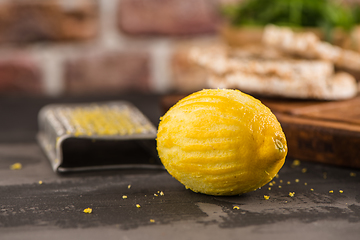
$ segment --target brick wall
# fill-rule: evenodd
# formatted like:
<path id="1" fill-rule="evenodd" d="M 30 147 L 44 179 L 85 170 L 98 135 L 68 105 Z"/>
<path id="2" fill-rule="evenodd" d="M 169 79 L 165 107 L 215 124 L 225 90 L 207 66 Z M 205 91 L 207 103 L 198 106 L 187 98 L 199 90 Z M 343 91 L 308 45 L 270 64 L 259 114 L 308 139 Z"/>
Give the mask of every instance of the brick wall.
<path id="1" fill-rule="evenodd" d="M 220 5 L 236 2 L 241 0 L 0 0 L 0 95 L 40 95 L 51 96 L 95 94 L 113 94 L 130 91 L 163 93 L 171 91 L 190 92 L 204 87 L 204 75 L 194 70 L 195 74 L 188 74 L 191 69 L 180 51 L 187 43 L 197 41 L 202 42 L 217 41 L 219 26 L 223 23 L 218 10 Z"/>
<path id="2" fill-rule="evenodd" d="M 218 27 L 221 21 L 217 7 L 225 0 L 0 0 L 0 95 L 35 95 L 58 96 L 69 94 L 102 94 L 126 92 L 130 91 L 164 93 L 178 88 L 181 92 L 182 84 L 175 81 L 172 66 L 177 46 L 183 42 L 215 38 Z M 195 84 L 194 88 L 200 87 Z M 190 90 L 185 86 L 186 91 Z"/>

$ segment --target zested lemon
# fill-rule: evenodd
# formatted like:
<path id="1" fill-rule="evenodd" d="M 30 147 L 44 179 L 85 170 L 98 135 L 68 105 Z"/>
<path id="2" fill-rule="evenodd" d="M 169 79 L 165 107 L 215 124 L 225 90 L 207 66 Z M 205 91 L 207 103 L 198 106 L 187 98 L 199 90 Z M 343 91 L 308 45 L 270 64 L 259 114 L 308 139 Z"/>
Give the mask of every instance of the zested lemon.
<path id="1" fill-rule="evenodd" d="M 160 159 L 169 173 L 188 188 L 196 192 L 212 195 L 236 195 L 255 190 L 272 180 L 284 163 L 287 152 L 287 146 L 285 136 L 279 123 L 270 110 L 258 100 L 237 90 L 221 89 L 205 89 L 185 97 L 172 107 L 161 119 L 158 130 L 157 141 L 157 148 Z"/>

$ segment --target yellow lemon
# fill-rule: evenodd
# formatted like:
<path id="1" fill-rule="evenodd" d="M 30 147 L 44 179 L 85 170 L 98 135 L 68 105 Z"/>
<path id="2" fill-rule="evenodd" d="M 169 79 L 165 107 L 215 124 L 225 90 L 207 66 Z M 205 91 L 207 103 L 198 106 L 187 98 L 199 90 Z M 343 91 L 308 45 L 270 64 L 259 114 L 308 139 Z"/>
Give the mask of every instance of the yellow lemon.
<path id="1" fill-rule="evenodd" d="M 157 141 L 157 148 L 160 159 L 169 173 L 188 188 L 196 192 L 212 195 L 236 195 L 255 190 L 272 180 L 283 165 L 287 152 L 287 145 L 285 136 L 279 123 L 270 110 L 258 100 L 237 90 L 221 89 L 205 89 L 185 97 L 172 107 L 161 119 L 158 130 Z"/>

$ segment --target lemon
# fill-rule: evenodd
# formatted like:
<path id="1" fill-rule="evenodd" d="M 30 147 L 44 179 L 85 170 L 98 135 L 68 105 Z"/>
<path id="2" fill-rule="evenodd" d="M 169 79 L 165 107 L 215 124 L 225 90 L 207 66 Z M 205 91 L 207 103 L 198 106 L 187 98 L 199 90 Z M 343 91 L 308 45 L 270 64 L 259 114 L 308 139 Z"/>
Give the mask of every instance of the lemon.
<path id="1" fill-rule="evenodd" d="M 205 89 L 187 96 L 174 105 L 161 119 L 158 130 L 157 139 L 157 148 L 160 159 L 168 172 L 180 182 L 193 191 L 211 195 L 237 195 L 255 190 L 272 180 L 284 164 L 287 151 L 286 139 L 281 127 L 274 114 L 258 100 L 238 90 L 222 89 Z"/>

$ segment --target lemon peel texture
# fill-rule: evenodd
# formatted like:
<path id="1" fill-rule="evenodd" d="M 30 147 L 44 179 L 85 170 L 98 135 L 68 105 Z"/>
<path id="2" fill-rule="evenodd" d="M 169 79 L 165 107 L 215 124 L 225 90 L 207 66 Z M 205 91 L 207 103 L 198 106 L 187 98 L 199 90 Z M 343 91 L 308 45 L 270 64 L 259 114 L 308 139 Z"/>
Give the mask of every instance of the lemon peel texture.
<path id="1" fill-rule="evenodd" d="M 272 180 L 284 164 L 287 151 L 286 139 L 281 127 L 274 114 L 258 100 L 238 90 L 222 89 L 205 89 L 185 97 L 172 107 L 161 119 L 158 130 L 157 141 L 157 148 L 160 159 L 169 173 L 180 182 L 192 191 L 212 195 L 237 195 L 255 190 Z"/>

